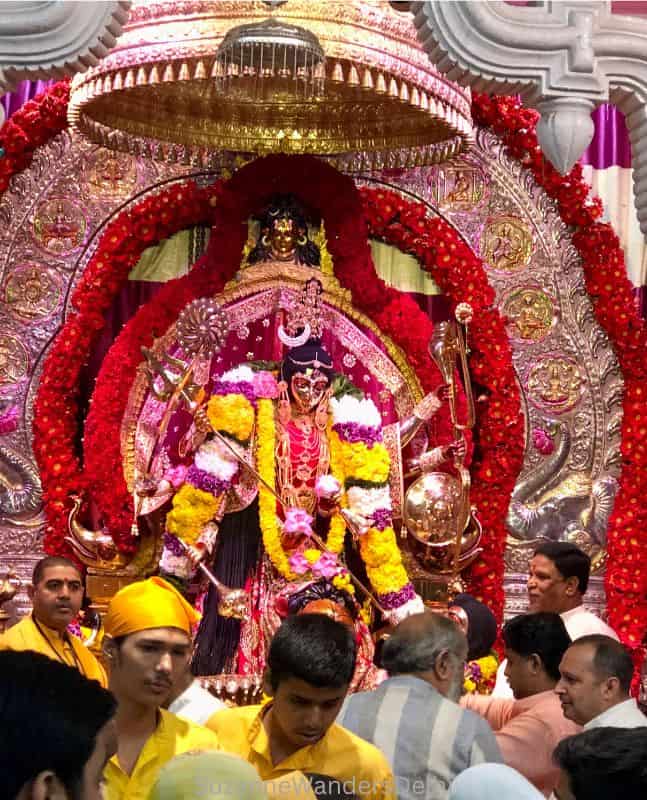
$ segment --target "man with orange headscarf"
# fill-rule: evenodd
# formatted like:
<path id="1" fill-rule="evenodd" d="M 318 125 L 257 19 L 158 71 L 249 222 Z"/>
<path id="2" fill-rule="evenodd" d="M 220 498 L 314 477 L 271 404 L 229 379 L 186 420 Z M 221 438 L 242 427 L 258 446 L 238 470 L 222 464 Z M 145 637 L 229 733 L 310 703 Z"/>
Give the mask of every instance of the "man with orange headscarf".
<path id="1" fill-rule="evenodd" d="M 159 707 L 166 702 L 173 685 L 183 673 L 190 655 L 192 630 L 200 616 L 173 586 L 160 578 L 154 577 L 128 585 L 118 592 L 111 601 L 105 620 L 104 650 L 109 666 L 109 687 L 118 700 L 116 719 L 118 738 L 118 750 L 105 767 L 105 800 L 145 800 L 156 780 L 161 767 L 177 754 L 188 751 L 218 749 L 218 737 L 209 730 L 179 718 Z"/>

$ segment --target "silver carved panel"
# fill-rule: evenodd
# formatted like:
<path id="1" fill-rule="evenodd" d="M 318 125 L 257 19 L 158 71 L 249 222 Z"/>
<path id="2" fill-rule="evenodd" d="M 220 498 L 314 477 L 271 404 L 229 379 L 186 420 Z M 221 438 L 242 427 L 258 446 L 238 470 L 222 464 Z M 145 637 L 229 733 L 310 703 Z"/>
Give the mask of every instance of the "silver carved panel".
<path id="1" fill-rule="evenodd" d="M 588 551 L 598 572 L 604 565 L 607 523 L 613 506 L 619 476 L 623 381 L 610 341 L 596 321 L 586 290 L 580 259 L 553 201 L 537 186 L 530 172 L 506 155 L 498 138 L 488 131 L 480 129 L 474 150 L 444 166 L 365 176 L 366 182 L 386 181 L 428 203 L 431 211 L 450 222 L 484 261 L 501 313 L 506 317 L 526 423 L 526 444 L 523 468 L 514 491 L 508 518 L 509 537 L 506 555 L 506 615 L 526 608 L 525 574 L 532 545 L 540 537 L 571 540 Z M 599 612 L 605 603 L 601 579 L 595 579 L 586 601 Z"/>

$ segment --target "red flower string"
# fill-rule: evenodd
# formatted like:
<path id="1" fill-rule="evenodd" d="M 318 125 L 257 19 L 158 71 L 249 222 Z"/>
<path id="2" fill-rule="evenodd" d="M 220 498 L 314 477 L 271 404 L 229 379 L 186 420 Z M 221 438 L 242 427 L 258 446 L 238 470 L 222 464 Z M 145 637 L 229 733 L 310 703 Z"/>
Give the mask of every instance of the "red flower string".
<path id="1" fill-rule="evenodd" d="M 62 81 L 53 85 L 43 92 L 27 102 L 6 121 L 0 130 L 0 147 L 2 151 L 0 158 L 0 194 L 7 190 L 11 177 L 27 168 L 31 163 L 35 150 L 58 134 L 67 127 L 67 109 L 69 98 L 69 81 Z"/>
<path id="2" fill-rule="evenodd" d="M 598 221 L 602 213 L 602 204 L 598 198 L 588 198 L 590 187 L 582 180 L 582 166 L 578 163 L 567 176 L 562 176 L 543 157 L 535 135 L 536 112 L 522 108 L 516 98 L 476 95 L 473 100 L 473 116 L 478 123 L 491 128 L 501 136 L 510 154 L 531 170 L 535 179 L 556 202 L 562 221 L 574 227 L 573 242 L 581 257 L 587 289 L 598 321 L 611 340 L 622 371 L 625 386 L 621 448 L 622 464 L 619 489 L 607 533 L 608 556 L 605 583 L 609 622 L 632 652 L 638 668 L 644 659 L 644 644 L 647 627 L 647 507 L 644 500 L 647 495 L 647 360 L 647 329 L 635 306 L 632 285 L 627 276 L 623 250 L 611 226 Z"/>

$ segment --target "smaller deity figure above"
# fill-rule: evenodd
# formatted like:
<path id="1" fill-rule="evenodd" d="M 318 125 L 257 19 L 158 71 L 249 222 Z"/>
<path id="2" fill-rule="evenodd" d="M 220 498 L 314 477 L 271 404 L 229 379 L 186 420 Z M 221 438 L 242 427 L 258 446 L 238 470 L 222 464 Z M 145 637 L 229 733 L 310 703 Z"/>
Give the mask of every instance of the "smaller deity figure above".
<path id="1" fill-rule="evenodd" d="M 248 254 L 247 263 L 252 264 L 268 261 L 289 261 L 303 266 L 317 267 L 321 264 L 319 248 L 308 236 L 308 225 L 303 209 L 295 197 L 291 195 L 282 195 L 273 198 L 268 207 L 257 219 L 260 224 L 260 234 L 257 244 Z"/>

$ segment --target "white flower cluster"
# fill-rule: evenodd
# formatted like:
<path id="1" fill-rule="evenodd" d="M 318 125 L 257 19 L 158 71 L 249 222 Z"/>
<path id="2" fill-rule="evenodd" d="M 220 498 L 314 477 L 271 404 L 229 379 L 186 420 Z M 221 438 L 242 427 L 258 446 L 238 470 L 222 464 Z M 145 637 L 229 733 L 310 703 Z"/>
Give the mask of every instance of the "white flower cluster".
<path id="1" fill-rule="evenodd" d="M 416 594 L 415 597 L 402 605 L 389 611 L 386 616 L 388 621 L 392 625 L 396 625 L 409 616 L 416 614 L 425 612 L 425 607 L 423 602 L 419 595 Z"/>
<path id="2" fill-rule="evenodd" d="M 380 413 L 372 400 L 368 398 L 360 399 L 349 394 L 345 394 L 340 399 L 331 399 L 331 404 L 333 420 L 333 424 L 354 423 L 368 427 L 380 429 L 382 424 Z"/>
<path id="3" fill-rule="evenodd" d="M 239 469 L 239 463 L 232 452 L 218 439 L 216 438 L 205 442 L 197 450 L 195 456 L 195 465 L 199 468 L 209 473 L 222 480 L 231 480 L 237 473 Z M 232 441 L 231 446 L 242 455 L 244 449 L 239 445 Z"/>
<path id="4" fill-rule="evenodd" d="M 351 486 L 347 491 L 347 495 L 349 506 L 352 510 L 366 518 L 370 518 L 373 513 L 377 510 L 392 510 L 389 484 L 385 486 L 376 488 L 366 488 L 355 486 Z"/>
<path id="5" fill-rule="evenodd" d="M 225 382 L 233 382 L 231 383 L 245 382 L 252 383 L 254 379 L 254 371 L 248 366 L 242 365 L 231 369 L 225 372 L 220 376 L 219 380 Z"/>

